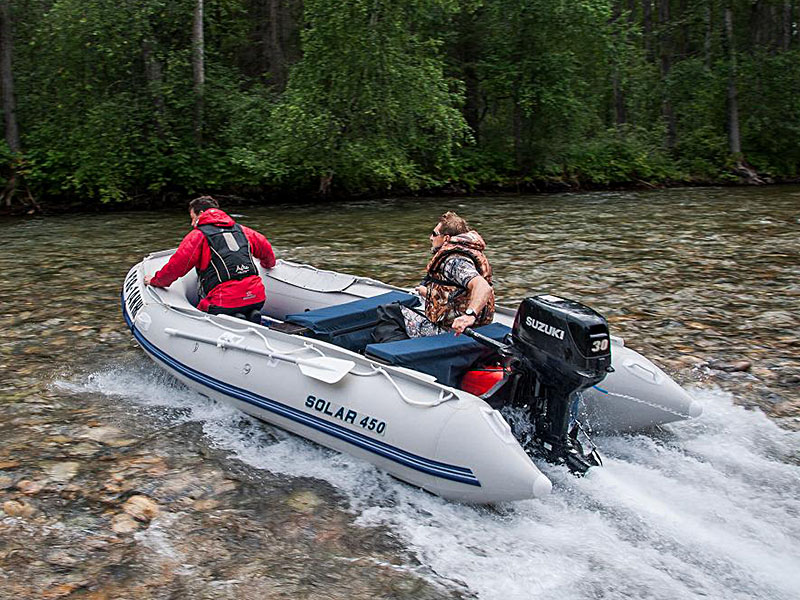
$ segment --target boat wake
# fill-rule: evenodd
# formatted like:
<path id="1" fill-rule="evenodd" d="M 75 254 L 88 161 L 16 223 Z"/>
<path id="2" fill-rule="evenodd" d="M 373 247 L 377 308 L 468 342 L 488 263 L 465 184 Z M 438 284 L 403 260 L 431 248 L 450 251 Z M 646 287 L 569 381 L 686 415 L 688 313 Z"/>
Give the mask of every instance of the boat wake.
<path id="1" fill-rule="evenodd" d="M 331 451 L 258 422 L 236 410 L 189 391 L 144 360 L 135 370 L 118 368 L 55 384 L 73 393 L 99 393 L 157 409 L 165 419 L 200 422 L 209 444 L 227 451 L 252 467 L 286 475 L 318 478 L 331 484 L 347 496 L 360 525 L 387 525 L 442 579 L 485 599 L 556 598 L 560 600 L 598 598 L 760 598 L 772 600 L 795 598 L 800 584 L 800 560 L 795 541 L 800 538 L 800 468 L 796 449 L 800 446 L 800 433 L 782 430 L 760 412 L 735 406 L 730 395 L 715 389 L 692 390 L 705 409 L 703 418 L 669 425 L 654 435 L 602 436 L 594 439 L 602 452 L 605 467 L 591 470 L 585 478 L 574 478 L 565 467 L 539 463 L 555 486 L 550 497 L 489 507 L 474 507 L 451 503 L 397 481 L 363 461 Z"/>

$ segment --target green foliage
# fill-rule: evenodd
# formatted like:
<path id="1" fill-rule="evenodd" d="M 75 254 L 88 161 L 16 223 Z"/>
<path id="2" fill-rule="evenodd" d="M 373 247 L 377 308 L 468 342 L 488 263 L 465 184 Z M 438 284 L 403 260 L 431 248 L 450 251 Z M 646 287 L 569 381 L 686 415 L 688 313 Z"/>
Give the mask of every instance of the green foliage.
<path id="1" fill-rule="evenodd" d="M 270 129 L 262 132 L 263 146 L 256 150 L 236 149 L 240 164 L 279 184 L 303 185 L 327 176 L 352 193 L 367 189 L 388 189 L 397 185 L 413 189 L 436 182 L 437 174 L 451 162 L 452 153 L 467 137 L 466 125 L 456 106 L 461 102 L 458 83 L 445 78 L 436 40 L 414 33 L 414 26 L 429 9 L 447 7 L 438 0 L 412 2 L 357 0 L 333 3 L 322 0 L 309 0 L 305 3 L 306 25 L 302 35 L 304 56 L 292 71 L 287 90 L 269 114 Z"/>
<path id="2" fill-rule="evenodd" d="M 608 24 L 610 13 L 610 2 L 555 3 L 545 0 L 504 0 L 485 4 L 478 15 L 486 31 L 484 53 L 476 68 L 486 94 L 488 117 L 484 122 L 480 138 L 493 145 L 498 143 L 511 153 L 519 171 L 531 173 L 562 153 L 576 141 L 603 127 L 603 99 L 608 70 L 603 57 L 609 57 L 613 42 Z"/>
<path id="3" fill-rule="evenodd" d="M 751 56 L 741 61 L 741 84 L 740 97 L 745 108 L 742 124 L 743 147 L 747 149 L 748 159 L 759 171 L 778 176 L 795 177 L 800 174 L 800 146 L 797 142 L 800 138 L 800 51 L 795 50 L 776 55 L 762 54 Z"/>
<path id="4" fill-rule="evenodd" d="M 565 154 L 561 168 L 561 175 L 566 179 L 592 184 L 611 185 L 629 182 L 649 182 L 660 183 L 682 179 L 682 173 L 675 167 L 674 162 L 661 145 L 662 136 L 640 128 L 612 128 L 593 138 L 576 145 Z M 549 174 L 556 174 L 558 166 L 554 164 L 549 168 Z"/>
<path id="5" fill-rule="evenodd" d="M 728 135 L 728 86 L 737 85 L 743 156 L 758 171 L 780 178 L 800 175 L 800 57 L 797 16 L 777 2 L 733 2 L 734 39 L 729 45 L 723 27 L 723 7 L 718 2 L 672 3 L 668 22 L 644 11 L 645 5 L 614 0 L 408 0 L 306 0 L 269 4 L 264 0 L 220 0 L 205 3 L 205 76 L 202 130 L 197 132 L 192 66 L 191 28 L 195 0 L 143 0 L 121 4 L 118 0 L 14 0 L 14 82 L 23 155 L 15 158 L 0 144 L 1 173 L 8 173 L 13 159 L 24 165 L 25 182 L 37 196 L 88 198 L 108 202 L 199 191 L 271 189 L 315 192 L 329 185 L 342 194 L 455 186 L 466 189 L 519 182 L 562 181 L 614 186 L 628 182 L 719 181 L 732 177 Z M 271 64 L 288 60 L 288 85 L 275 85 Z"/>
<path id="6" fill-rule="evenodd" d="M 703 180 L 717 180 L 727 166 L 728 143 L 725 130 L 726 114 L 727 68 L 725 62 L 719 61 L 711 68 L 707 67 L 701 58 L 689 58 L 673 66 L 667 85 L 667 91 L 677 117 L 677 144 L 675 150 L 678 161 L 693 177 Z"/>
<path id="7" fill-rule="evenodd" d="M 27 33 L 31 34 L 27 46 L 22 46 L 21 59 L 37 67 L 18 76 L 20 93 L 20 119 L 23 124 L 24 144 L 31 167 L 30 181 L 41 194 L 95 198 L 107 202 L 127 200 L 136 195 L 155 195 L 173 189 L 197 190 L 222 183 L 226 169 L 219 159 L 225 152 L 217 146 L 214 133 L 226 126 L 228 96 L 237 92 L 238 81 L 228 75 L 228 69 L 216 63 L 212 52 L 207 59 L 206 128 L 210 133 L 204 146 L 198 146 L 194 135 L 193 118 L 194 101 L 190 55 L 191 1 L 165 3 L 159 0 L 122 4 L 109 0 L 58 0 Z M 146 47 L 159 70 L 160 79 L 147 78 Z"/>

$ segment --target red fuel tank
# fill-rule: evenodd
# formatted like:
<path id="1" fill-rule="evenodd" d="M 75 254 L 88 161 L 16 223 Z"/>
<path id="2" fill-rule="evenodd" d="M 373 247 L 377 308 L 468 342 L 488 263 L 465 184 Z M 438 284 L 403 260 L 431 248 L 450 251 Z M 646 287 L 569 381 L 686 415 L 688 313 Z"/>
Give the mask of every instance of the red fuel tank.
<path id="1" fill-rule="evenodd" d="M 503 367 L 499 366 L 490 366 L 468 371 L 463 377 L 461 383 L 461 389 L 476 396 L 480 396 L 488 391 L 498 382 L 502 380 L 504 373 Z"/>

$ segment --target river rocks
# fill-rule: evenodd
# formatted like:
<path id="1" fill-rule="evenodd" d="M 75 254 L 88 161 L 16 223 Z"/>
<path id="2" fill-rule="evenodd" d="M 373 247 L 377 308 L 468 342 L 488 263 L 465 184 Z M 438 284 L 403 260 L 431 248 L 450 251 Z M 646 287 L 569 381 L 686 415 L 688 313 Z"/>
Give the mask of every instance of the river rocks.
<path id="1" fill-rule="evenodd" d="M 780 310 L 766 311 L 760 315 L 760 320 L 769 325 L 775 327 L 793 327 L 797 325 L 798 321 L 797 316 L 789 312 Z"/>
<path id="2" fill-rule="evenodd" d="M 84 433 L 79 437 L 101 443 L 107 446 L 118 447 L 127 446 L 136 442 L 136 439 L 126 438 L 118 428 L 107 426 L 98 426 L 100 423 L 89 421 L 89 426 L 85 428 Z"/>
<path id="3" fill-rule="evenodd" d="M 53 565 L 59 567 L 71 567 L 77 564 L 80 560 L 63 550 L 57 550 L 47 555 L 45 561 Z"/>
<path id="4" fill-rule="evenodd" d="M 750 370 L 752 366 L 751 362 L 747 360 L 740 360 L 733 362 L 728 362 L 713 360 L 708 363 L 710 368 L 730 372 L 745 372 Z"/>
<path id="5" fill-rule="evenodd" d="M 87 457 L 95 455 L 101 451 L 101 447 L 95 444 L 86 442 L 80 442 L 69 447 L 67 451 L 71 457 Z"/>
<path id="6" fill-rule="evenodd" d="M 72 479 L 77 473 L 81 464 L 77 462 L 60 462 L 49 465 L 45 469 L 45 473 L 53 480 L 57 482 L 66 482 Z"/>
<path id="7" fill-rule="evenodd" d="M 158 504 L 146 496 L 137 495 L 129 498 L 122 507 L 125 512 L 137 520 L 144 522 L 148 522 L 157 516 L 160 512 Z"/>
<path id="8" fill-rule="evenodd" d="M 63 435 L 54 435 L 46 438 L 45 443 L 61 445 L 64 444 L 71 443 L 75 440 L 71 437 Z"/>
<path id="9" fill-rule="evenodd" d="M 140 528 L 140 523 L 138 522 L 128 514 L 122 513 L 114 516 L 111 521 L 111 528 L 115 533 L 126 534 L 132 533 L 136 531 Z"/>
<path id="10" fill-rule="evenodd" d="M 10 500 L 2 503 L 2 508 L 6 515 L 13 517 L 28 518 L 32 517 L 36 512 L 36 508 L 24 500 Z"/>
<path id="11" fill-rule="evenodd" d="M 287 504 L 294 510 L 303 513 L 311 513 L 324 502 L 311 491 L 301 491 L 290 496 L 287 500 Z"/>
<path id="12" fill-rule="evenodd" d="M 800 399 L 788 400 L 781 400 L 773 409 L 773 415 L 780 417 L 792 417 L 800 415 Z"/>
<path id="13" fill-rule="evenodd" d="M 192 503 L 192 509 L 199 511 L 205 511 L 212 510 L 220 506 L 220 501 L 213 499 L 202 499 L 196 501 Z"/>
<path id="14" fill-rule="evenodd" d="M 41 481 L 33 481 L 26 479 L 24 479 L 17 482 L 16 487 L 20 492 L 26 495 L 32 496 L 37 494 L 45 487 L 45 482 Z"/>
<path id="15" fill-rule="evenodd" d="M 56 600 L 60 598 L 65 598 L 69 596 L 78 589 L 82 588 L 86 584 L 83 582 L 68 582 L 70 583 L 59 584 L 51 587 L 43 591 L 41 597 L 44 600 Z"/>
<path id="16" fill-rule="evenodd" d="M 765 367 L 759 366 L 755 366 L 751 368 L 751 372 L 757 377 L 762 380 L 768 382 L 774 381 L 778 379 L 778 374 L 772 369 Z"/>
<path id="17" fill-rule="evenodd" d="M 120 213 L 108 216 L 52 219 L 8 229 L 0 259 L 0 298 L 14 300 L 0 304 L 0 523 L 0 578 L 0 597 L 25 599 L 160 600 L 167 598 L 412 598 L 419 600 L 461 596 L 445 587 L 434 586 L 407 570 L 416 561 L 385 529 L 354 526 L 348 504 L 325 482 L 271 475 L 209 447 L 199 425 L 171 419 L 172 408 L 144 409 L 129 397 L 124 385 L 105 387 L 109 381 L 149 382 L 145 394 L 172 394 L 175 389 L 153 384 L 157 370 L 139 350 L 119 314 L 119 289 L 126 269 L 148 251 L 173 245 L 186 225 L 184 214 Z M 749 199 L 747 217 L 771 219 L 770 235 L 741 231 L 740 213 L 712 210 L 700 201 L 674 219 L 667 210 L 654 222 L 651 211 L 664 203 L 591 201 L 592 219 L 576 207 L 570 219 L 549 218 L 558 201 L 503 200 L 481 203 L 500 304 L 512 306 L 537 289 L 582 301 L 608 316 L 614 333 L 626 338 L 627 345 L 662 364 L 680 382 L 723 387 L 740 403 L 781 418 L 780 425 L 800 428 L 800 372 L 799 355 L 797 198 L 781 203 L 778 193 L 767 200 Z M 271 230 L 295 260 L 314 263 L 324 254 L 327 267 L 371 276 L 405 287 L 418 278 L 428 243 L 407 232 L 431 219 L 430 204 L 402 210 L 402 219 L 391 219 L 396 209 L 385 203 L 376 210 L 360 207 L 361 227 L 333 241 L 329 221 L 307 219 L 289 211 Z M 76 269 L 75 239 L 92 241 Z M 717 197 L 709 205 L 738 208 L 742 203 Z M 369 231 L 385 232 L 378 245 Z M 547 204 L 545 219 L 535 207 Z"/>
<path id="18" fill-rule="evenodd" d="M 203 436 L 197 423 L 157 431 L 158 421 L 122 412 L 113 400 L 94 399 L 87 405 L 86 398 L 38 390 L 42 415 L 27 412 L 24 392 L 11 404 L 0 402 L 0 465 L 0 515 L 4 539 L 24 539 L 24 550 L 8 555 L 0 544 L 0 572 L 14 572 L 13 598 L 94 598 L 152 600 L 164 598 L 270 597 L 281 589 L 290 597 L 307 597 L 324 585 L 329 598 L 380 598 L 395 589 L 420 588 L 422 598 L 452 597 L 412 574 L 400 572 L 377 573 L 366 577 L 358 563 L 343 562 L 337 558 L 379 556 L 381 561 L 403 563 L 403 551 L 380 531 L 354 527 L 349 514 L 324 484 L 306 482 L 293 491 L 291 480 L 246 467 L 199 443 Z M 335 579 L 325 575 L 336 570 Z"/>

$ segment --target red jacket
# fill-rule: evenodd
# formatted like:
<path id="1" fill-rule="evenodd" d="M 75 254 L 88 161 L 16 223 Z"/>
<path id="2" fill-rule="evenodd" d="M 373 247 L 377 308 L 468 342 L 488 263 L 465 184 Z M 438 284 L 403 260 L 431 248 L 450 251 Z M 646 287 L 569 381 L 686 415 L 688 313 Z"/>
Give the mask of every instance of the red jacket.
<path id="1" fill-rule="evenodd" d="M 210 248 L 204 234 L 195 228 L 184 237 L 177 250 L 165 266 L 154 275 L 150 284 L 156 287 L 167 287 L 194 268 L 207 269 L 210 262 Z M 263 284 L 259 276 L 255 275 L 239 280 L 230 280 L 217 285 L 198 303 L 198 309 L 207 311 L 209 305 L 227 308 L 234 308 L 265 301 L 266 297 Z M 271 245 L 263 235 L 243 225 L 242 230 L 248 239 L 253 257 L 260 260 L 262 267 L 269 269 L 275 265 L 275 256 Z M 236 222 L 220 209 L 212 208 L 201 212 L 196 225 L 210 224 L 220 226 L 230 226 Z"/>

